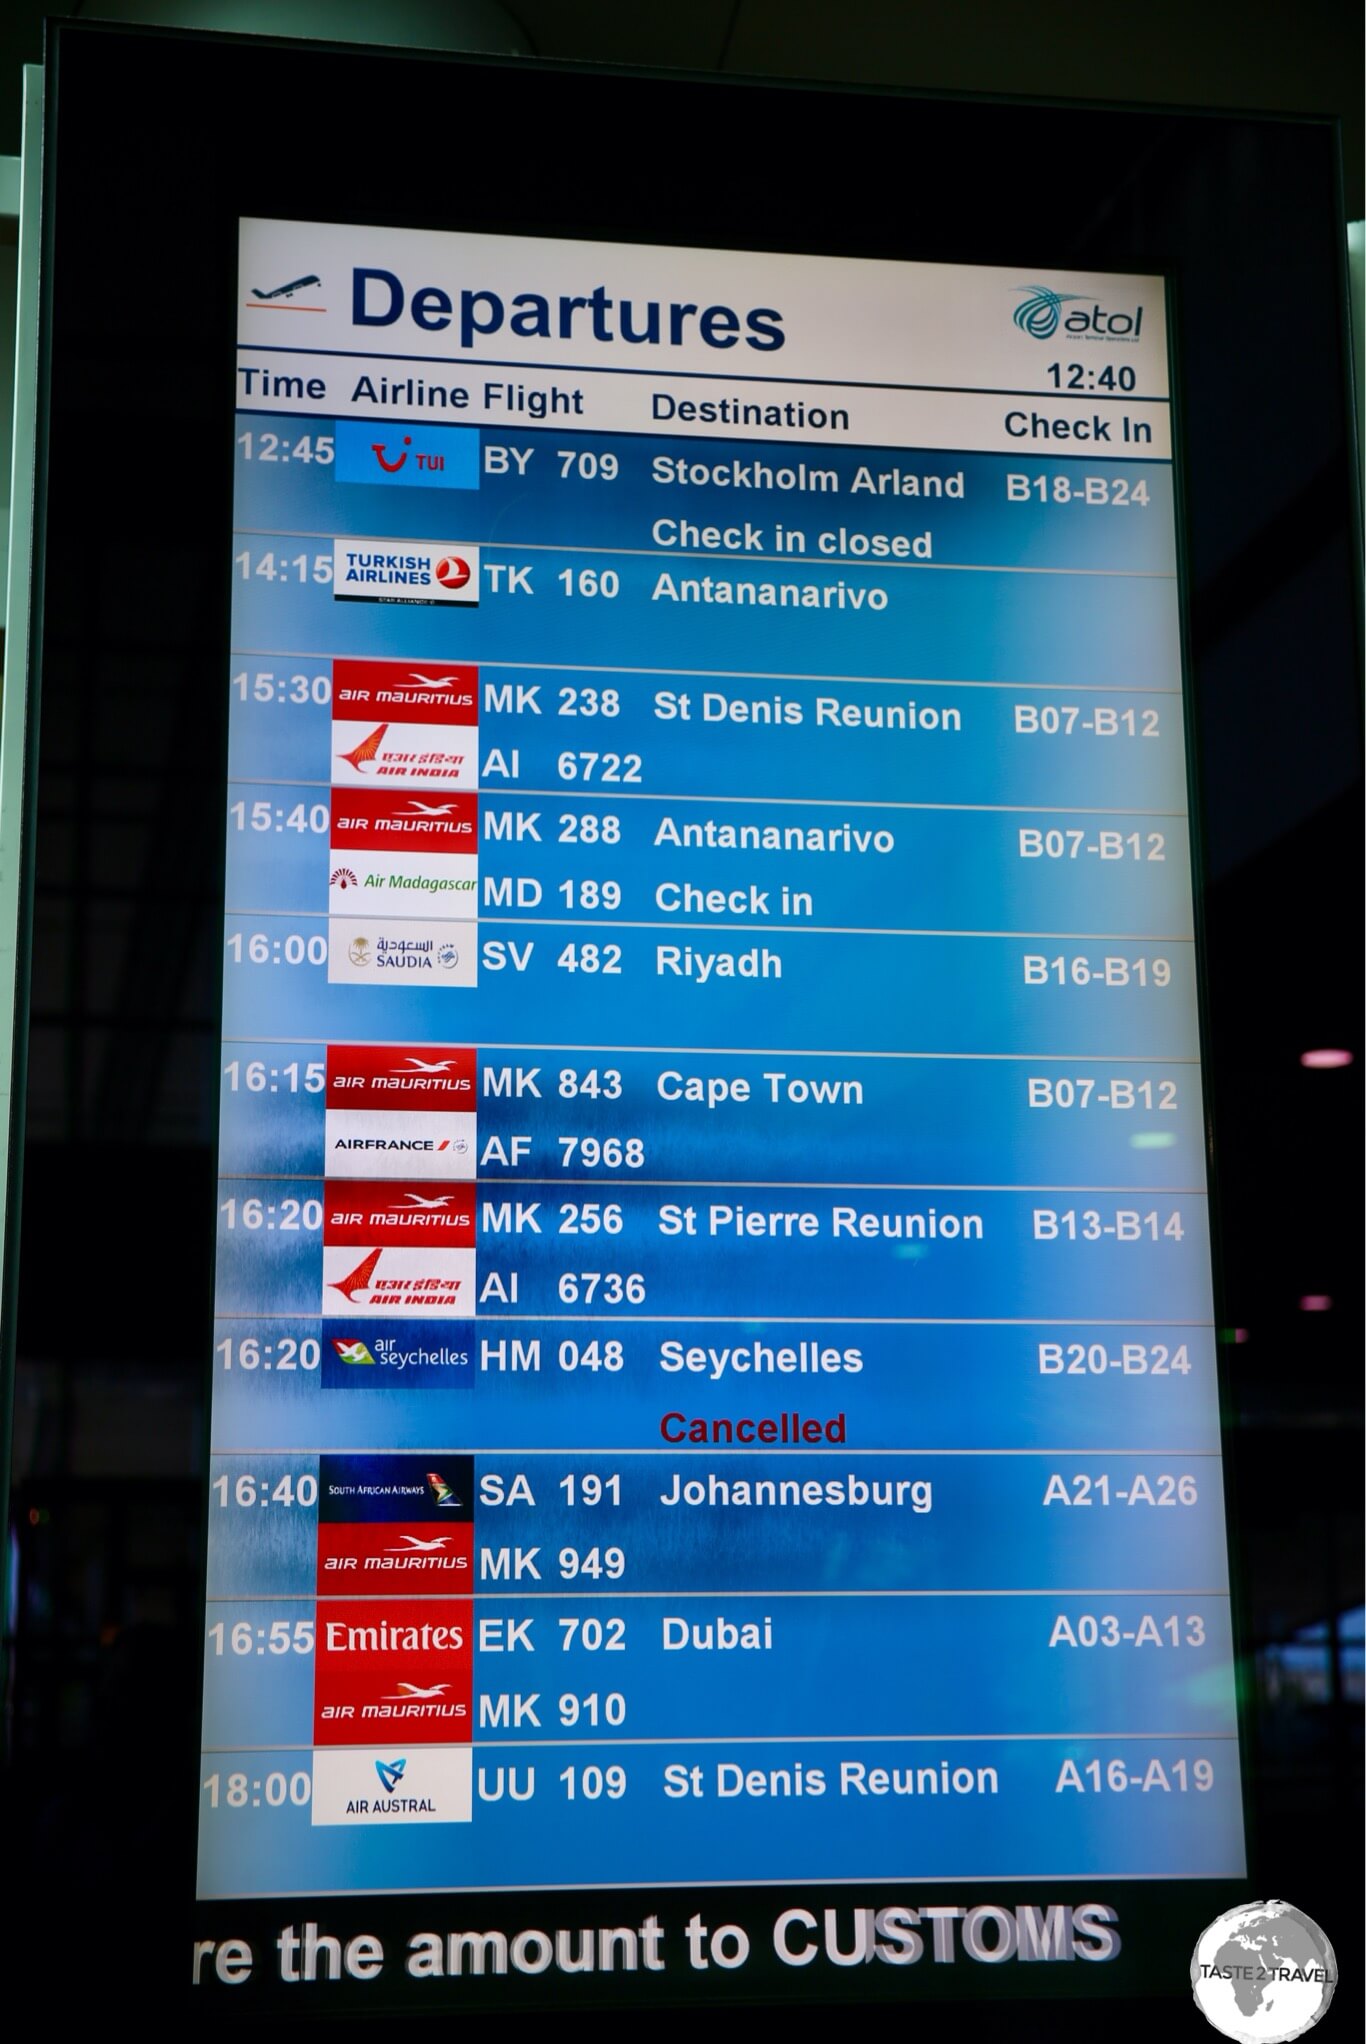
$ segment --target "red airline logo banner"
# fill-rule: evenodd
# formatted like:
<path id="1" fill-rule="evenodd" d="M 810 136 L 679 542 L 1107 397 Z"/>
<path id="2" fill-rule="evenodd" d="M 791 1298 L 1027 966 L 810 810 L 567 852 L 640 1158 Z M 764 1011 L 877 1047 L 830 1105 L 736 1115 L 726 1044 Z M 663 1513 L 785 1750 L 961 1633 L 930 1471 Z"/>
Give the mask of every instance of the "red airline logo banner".
<path id="1" fill-rule="evenodd" d="M 448 663 L 335 657 L 333 663 L 332 714 L 334 721 L 387 720 L 408 724 L 475 726 L 478 719 L 478 667 Z"/>
<path id="2" fill-rule="evenodd" d="M 476 1051 L 467 1047 L 419 1045 L 330 1045 L 326 1055 L 326 1108 L 359 1110 L 440 1108 L 473 1111 L 476 1099 Z"/>
<path id="3" fill-rule="evenodd" d="M 314 1743 L 326 1746 L 366 1744 L 383 1732 L 400 1733 L 406 1742 L 445 1745 L 470 1740 L 472 1683 L 471 1606 L 469 1599 L 427 1598 L 324 1600 L 318 1611 L 314 1698 Z"/>
<path id="4" fill-rule="evenodd" d="M 316 1587 L 319 1597 L 408 1595 L 469 1589 L 473 1576 L 474 1527 L 467 1521 L 440 1528 L 425 1520 L 405 1524 L 367 1521 L 356 1523 L 320 1522 L 318 1532 Z"/>
<path id="5" fill-rule="evenodd" d="M 323 1246 L 385 1247 L 432 1245 L 447 1249 L 472 1248 L 476 1239 L 475 1189 L 473 1183 L 453 1183 L 428 1179 L 373 1181 L 341 1179 L 324 1182 Z"/>
<path id="6" fill-rule="evenodd" d="M 333 849 L 374 852 L 473 853 L 477 850 L 478 798 L 471 794 L 431 791 L 424 793 L 388 788 L 350 787 L 334 791 L 330 842 Z"/>

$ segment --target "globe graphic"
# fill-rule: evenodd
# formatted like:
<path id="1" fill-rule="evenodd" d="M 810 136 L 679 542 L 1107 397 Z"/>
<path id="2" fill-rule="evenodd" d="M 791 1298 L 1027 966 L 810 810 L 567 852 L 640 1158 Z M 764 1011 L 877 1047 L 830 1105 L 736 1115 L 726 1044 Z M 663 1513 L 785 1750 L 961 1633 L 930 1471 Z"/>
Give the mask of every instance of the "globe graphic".
<path id="1" fill-rule="evenodd" d="M 1202 1934 L 1191 1963 L 1193 1999 L 1216 2031 L 1243 2044 L 1286 2044 L 1315 2026 L 1330 2006 L 1338 1972 L 1332 1946 L 1312 1918 L 1282 1900 L 1248 1903 L 1219 1916 Z"/>

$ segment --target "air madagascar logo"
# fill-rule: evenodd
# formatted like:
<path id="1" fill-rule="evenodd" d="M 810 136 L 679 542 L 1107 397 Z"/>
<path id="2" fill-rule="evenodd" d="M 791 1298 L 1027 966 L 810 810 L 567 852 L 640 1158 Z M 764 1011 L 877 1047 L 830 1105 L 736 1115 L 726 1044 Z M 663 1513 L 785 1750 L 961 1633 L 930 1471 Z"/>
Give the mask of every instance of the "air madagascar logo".
<path id="1" fill-rule="evenodd" d="M 351 1320 L 394 1314 L 417 1318 L 444 1315 L 473 1316 L 475 1290 L 475 1202 L 473 1185 L 400 1180 L 378 1182 L 328 1179 L 324 1188 L 322 1313 L 326 1316 L 346 1313 Z"/>
<path id="2" fill-rule="evenodd" d="M 1077 293 L 1060 292 L 1039 283 L 1015 286 L 1015 291 L 1030 294 L 1013 308 L 1013 323 L 1034 340 L 1051 340 L 1060 330 L 1072 338 L 1131 343 L 1140 339 L 1144 308 L 1140 305 L 1131 310 L 1111 311 Z M 1078 309 L 1066 313 L 1063 308 L 1070 305 Z"/>
<path id="3" fill-rule="evenodd" d="M 337 659 L 333 663 L 332 724 L 332 779 L 335 786 L 405 783 L 425 787 L 474 788 L 478 777 L 478 669 L 430 663 L 415 667 L 405 662 Z"/>

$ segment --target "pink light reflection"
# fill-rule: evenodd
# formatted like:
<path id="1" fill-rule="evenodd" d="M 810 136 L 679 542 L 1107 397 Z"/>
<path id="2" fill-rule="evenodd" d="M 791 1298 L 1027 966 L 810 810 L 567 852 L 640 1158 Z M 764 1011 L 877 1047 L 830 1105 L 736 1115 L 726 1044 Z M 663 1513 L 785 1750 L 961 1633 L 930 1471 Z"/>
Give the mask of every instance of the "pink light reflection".
<path id="1" fill-rule="evenodd" d="M 1351 1050 L 1339 1048 L 1318 1048 L 1301 1052 L 1300 1062 L 1303 1067 L 1310 1069 L 1332 1069 L 1350 1066 L 1354 1061 L 1354 1055 Z"/>
<path id="2" fill-rule="evenodd" d="M 1324 1294 L 1312 1294 L 1302 1296 L 1299 1301 L 1300 1311 L 1317 1313 L 1331 1310 L 1333 1303 L 1332 1296 Z"/>

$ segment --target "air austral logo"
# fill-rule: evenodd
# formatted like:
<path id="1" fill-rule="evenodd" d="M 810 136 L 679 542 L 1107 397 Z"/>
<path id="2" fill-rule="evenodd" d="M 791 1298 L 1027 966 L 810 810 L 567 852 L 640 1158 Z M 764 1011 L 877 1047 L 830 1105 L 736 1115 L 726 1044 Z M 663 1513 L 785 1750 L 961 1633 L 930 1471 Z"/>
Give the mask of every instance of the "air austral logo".
<path id="1" fill-rule="evenodd" d="M 389 1761 L 377 1760 L 375 1764 L 376 1773 L 386 1794 L 392 1795 L 394 1791 L 403 1778 L 407 1764 L 406 1756 Z"/>
<path id="2" fill-rule="evenodd" d="M 1061 330 L 1071 338 L 1133 343 L 1140 338 L 1144 309 L 1141 304 L 1131 309 L 1112 310 L 1077 293 L 1060 292 L 1039 283 L 1014 286 L 1015 291 L 1030 294 L 1012 309 L 1012 322 L 1031 338 L 1042 341 L 1051 339 Z M 1078 309 L 1065 313 L 1063 308 L 1070 305 Z"/>

